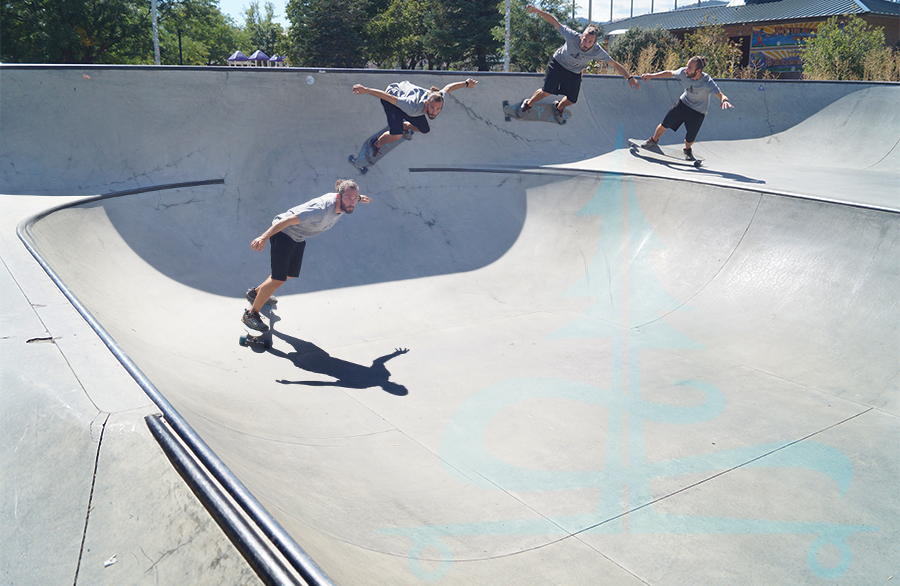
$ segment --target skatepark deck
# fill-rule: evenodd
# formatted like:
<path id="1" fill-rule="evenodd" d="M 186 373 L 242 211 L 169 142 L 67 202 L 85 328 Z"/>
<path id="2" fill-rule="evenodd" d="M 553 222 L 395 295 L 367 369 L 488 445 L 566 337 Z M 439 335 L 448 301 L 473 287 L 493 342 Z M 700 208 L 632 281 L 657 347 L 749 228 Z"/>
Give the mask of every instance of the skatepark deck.
<path id="1" fill-rule="evenodd" d="M 397 72 L 199 68 L 16 66 L 0 66 L 0 182 L 4 267 L 3 423 L 4 568 L 16 584 L 135 582 L 190 576 L 196 583 L 255 583 L 257 577 L 186 489 L 144 427 L 143 416 L 173 408 L 287 534 L 338 584 L 869 584 L 895 577 L 900 556 L 900 349 L 900 195 L 900 88 L 897 84 L 719 81 L 736 109 L 709 113 L 695 148 L 706 167 L 667 166 L 630 155 L 624 137 L 649 135 L 679 92 L 675 83 L 649 82 L 638 93 L 617 77 L 586 76 L 576 118 L 564 126 L 504 123 L 499 104 L 505 96 L 531 94 L 540 75 L 477 74 L 478 88 L 452 93 L 430 132 L 359 177 L 345 158 L 384 117 L 377 102 L 352 95 L 354 82 L 380 88 L 396 80 Z M 337 178 L 353 178 L 372 201 L 308 244 L 301 276 L 281 289 L 271 352 L 243 352 L 234 339 L 247 291 L 268 275 L 268 255 L 248 247 L 278 213 L 331 190 Z M 61 203 L 75 203 L 31 222 L 23 236 L 82 307 L 72 307 L 16 235 L 18 224 Z M 169 405 L 146 395 L 115 358 L 120 351 Z M 417 85 L 444 85 L 460 73 L 402 72 Z M 75 310 L 87 312 L 117 349 L 110 351 Z M 185 329 L 177 345 L 170 340 L 172 322 Z M 132 193 L 78 203 L 81 198 L 127 191 Z M 271 116 L 247 115 L 261 101 Z M 35 562 L 46 548 L 60 561 Z M 684 133 L 667 133 L 668 144 L 677 145 Z"/>

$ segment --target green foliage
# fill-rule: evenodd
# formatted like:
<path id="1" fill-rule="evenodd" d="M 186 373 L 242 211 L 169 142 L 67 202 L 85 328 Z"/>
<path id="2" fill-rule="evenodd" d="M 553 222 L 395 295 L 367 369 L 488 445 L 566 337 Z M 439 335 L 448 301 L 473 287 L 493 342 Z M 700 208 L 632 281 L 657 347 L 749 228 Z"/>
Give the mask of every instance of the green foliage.
<path id="1" fill-rule="evenodd" d="M 559 33 L 542 18 L 536 15 L 526 13 L 525 8 L 530 3 L 553 16 L 560 22 L 579 32 L 584 28 L 579 22 L 571 18 L 567 10 L 570 5 L 567 0 L 544 0 L 537 2 L 530 2 L 526 0 L 510 0 L 510 67 L 511 71 L 533 72 L 543 70 L 556 50 L 564 41 Z M 498 43 L 501 61 L 505 38 L 505 1 L 500 3 L 501 24 L 491 31 Z"/>
<path id="2" fill-rule="evenodd" d="M 492 34 L 492 29 L 502 22 L 494 2 L 479 0 L 432 0 L 426 19 L 425 43 L 429 50 L 433 51 L 438 62 L 446 66 L 487 71 L 496 60 L 498 49 L 503 46 Z"/>
<path id="3" fill-rule="evenodd" d="M 427 60 L 431 66 L 436 55 L 434 51 L 428 52 L 425 37 L 427 16 L 430 2 L 420 0 L 393 0 L 386 10 L 379 14 L 366 25 L 364 32 L 367 39 L 369 59 L 381 66 L 390 67 L 397 65 L 402 69 L 413 69 Z"/>
<path id="4" fill-rule="evenodd" d="M 833 17 L 819 27 L 815 37 L 808 39 L 799 52 L 803 65 L 803 76 L 809 79 L 857 80 L 866 78 L 866 54 L 884 48 L 884 36 L 883 29 L 868 29 L 865 20 L 852 15 L 848 17 Z"/>
<path id="5" fill-rule="evenodd" d="M 694 31 L 685 35 L 681 51 L 682 62 L 686 63 L 694 55 L 704 56 L 707 62 L 703 71 L 713 77 L 732 77 L 735 71 L 739 67 L 741 56 L 741 48 L 729 41 L 723 26 L 715 20 L 710 20 L 708 14 L 700 22 L 700 27 Z"/>
<path id="6" fill-rule="evenodd" d="M 613 59 L 626 66 L 630 71 L 643 72 L 666 70 L 666 56 L 671 52 L 677 52 L 680 48 L 680 41 L 667 30 L 658 27 L 643 29 L 639 27 L 633 27 L 617 38 L 610 45 L 609 53 Z"/>
<path id="7" fill-rule="evenodd" d="M 2 0 L 0 7 L 0 59 L 5 62 L 58 63 L 130 63 L 146 53 L 150 39 L 150 18 L 149 5 L 138 0 L 110 0 L 102 3 L 89 0 Z"/>
<path id="8" fill-rule="evenodd" d="M 245 22 L 244 31 L 248 37 L 249 45 L 253 48 L 248 55 L 259 49 L 269 57 L 279 54 L 283 54 L 287 48 L 287 38 L 280 24 L 274 22 L 274 4 L 268 0 L 265 4 L 265 15 L 260 11 L 259 0 L 255 0 L 244 10 Z"/>
<path id="9" fill-rule="evenodd" d="M 289 0 L 286 9 L 286 15 L 291 24 L 288 34 L 289 44 L 288 55 L 293 65 L 309 67 L 345 67 L 356 68 L 365 66 L 367 61 L 364 31 L 370 16 L 368 12 L 369 6 L 367 0 Z"/>
<path id="10" fill-rule="evenodd" d="M 154 62 L 150 3 L 145 0 L 26 0 L 3 0 L 0 16 L 0 59 L 5 62 L 64 63 L 150 64 Z M 219 10 L 217 0 L 159 0 L 157 15 L 161 62 L 167 64 L 179 64 L 178 31 L 181 30 L 182 52 L 185 64 L 225 64 L 230 53 L 247 40 L 241 30 Z"/>

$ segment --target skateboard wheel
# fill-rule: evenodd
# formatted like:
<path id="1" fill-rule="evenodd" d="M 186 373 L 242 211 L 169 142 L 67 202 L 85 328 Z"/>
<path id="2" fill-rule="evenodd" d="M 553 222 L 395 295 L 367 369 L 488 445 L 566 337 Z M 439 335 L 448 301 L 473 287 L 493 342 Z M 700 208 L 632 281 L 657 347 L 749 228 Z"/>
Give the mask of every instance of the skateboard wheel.
<path id="1" fill-rule="evenodd" d="M 247 344 L 247 336 L 245 335 L 241 335 L 239 339 L 239 344 L 242 346 L 246 346 Z"/>
<path id="2" fill-rule="evenodd" d="M 353 154 L 348 157 L 348 161 L 352 163 L 355 163 Z"/>
<path id="3" fill-rule="evenodd" d="M 695 161 L 694 164 L 695 168 L 700 168 L 702 164 L 702 162 L 700 161 Z"/>
<path id="4" fill-rule="evenodd" d="M 361 169 L 361 173 L 364 175 L 368 172 L 368 167 Z"/>
<path id="5" fill-rule="evenodd" d="M 630 149 L 631 153 L 636 154 L 638 153 L 638 149 L 637 148 L 632 146 Z"/>

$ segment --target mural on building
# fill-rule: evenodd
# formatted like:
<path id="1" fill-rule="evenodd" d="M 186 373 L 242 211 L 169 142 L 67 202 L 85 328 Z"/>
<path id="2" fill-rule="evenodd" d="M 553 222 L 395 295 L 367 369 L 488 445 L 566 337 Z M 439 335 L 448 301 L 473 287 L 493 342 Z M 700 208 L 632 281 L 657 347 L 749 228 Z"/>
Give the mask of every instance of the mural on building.
<path id="1" fill-rule="evenodd" d="M 802 62 L 799 56 L 800 48 L 807 38 L 815 36 L 820 22 L 806 22 L 787 25 L 755 26 L 752 29 L 752 34 L 750 46 L 750 64 L 757 69 L 775 72 L 794 72 L 802 70 Z"/>

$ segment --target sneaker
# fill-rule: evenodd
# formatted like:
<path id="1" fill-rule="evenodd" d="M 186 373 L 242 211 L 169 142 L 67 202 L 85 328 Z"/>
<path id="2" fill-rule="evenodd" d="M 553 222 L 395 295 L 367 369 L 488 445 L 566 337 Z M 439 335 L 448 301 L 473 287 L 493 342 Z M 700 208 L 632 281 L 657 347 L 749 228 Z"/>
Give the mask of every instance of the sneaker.
<path id="1" fill-rule="evenodd" d="M 526 99 L 519 105 L 519 110 L 522 114 L 526 113 L 531 110 L 532 106 L 528 104 L 528 99 Z"/>
<path id="2" fill-rule="evenodd" d="M 559 110 L 559 101 L 553 103 L 554 117 L 555 121 L 559 124 L 564 124 L 565 120 L 563 116 L 564 111 Z"/>
<path id="3" fill-rule="evenodd" d="M 690 161 L 694 161 L 696 160 L 694 156 L 693 157 L 692 149 L 690 148 L 685 148 L 683 152 L 684 152 L 685 161 L 686 160 Z"/>
<path id="4" fill-rule="evenodd" d="M 371 151 L 371 155 L 373 158 L 378 156 L 378 155 L 380 151 L 380 147 L 377 146 L 377 138 L 373 138 L 370 142 Z"/>
<path id="5" fill-rule="evenodd" d="M 246 296 L 247 299 L 251 304 L 255 302 L 257 296 L 257 292 L 256 288 L 252 288 L 247 291 Z M 277 304 L 277 299 L 272 295 L 264 304 L 268 306 L 273 306 Z"/>
<path id="6" fill-rule="evenodd" d="M 247 327 L 262 332 L 268 331 L 269 327 L 262 321 L 259 312 L 248 309 L 243 313 L 242 321 Z"/>
<path id="7" fill-rule="evenodd" d="M 657 149 L 658 147 L 658 141 L 655 140 L 651 138 L 650 138 L 640 145 L 640 147 L 646 149 Z"/>

